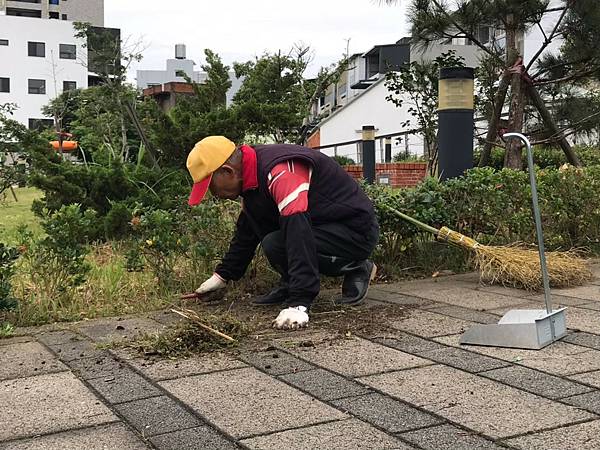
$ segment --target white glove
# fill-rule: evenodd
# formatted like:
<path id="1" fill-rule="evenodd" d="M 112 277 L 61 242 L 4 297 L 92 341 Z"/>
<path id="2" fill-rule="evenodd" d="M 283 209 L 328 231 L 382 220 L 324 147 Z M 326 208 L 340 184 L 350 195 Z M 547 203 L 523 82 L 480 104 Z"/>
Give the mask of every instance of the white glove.
<path id="1" fill-rule="evenodd" d="M 200 295 L 215 291 L 226 287 L 226 281 L 219 276 L 218 274 L 214 273 L 211 277 L 202 284 L 195 292 Z"/>
<path id="2" fill-rule="evenodd" d="M 309 317 L 307 312 L 307 308 L 303 306 L 299 306 L 295 307 L 290 307 L 281 311 L 278 316 L 273 322 L 273 327 L 279 329 L 299 329 L 307 326 L 309 321 Z"/>

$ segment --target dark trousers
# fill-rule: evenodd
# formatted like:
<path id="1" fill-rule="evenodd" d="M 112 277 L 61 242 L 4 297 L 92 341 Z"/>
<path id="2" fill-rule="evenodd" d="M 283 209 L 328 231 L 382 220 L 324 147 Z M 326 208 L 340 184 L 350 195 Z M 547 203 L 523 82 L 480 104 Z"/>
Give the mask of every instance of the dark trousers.
<path id="1" fill-rule="evenodd" d="M 316 243 L 319 271 L 322 275 L 333 276 L 339 276 L 345 272 L 344 268 L 353 266 L 358 262 L 368 259 L 377 244 L 379 236 L 379 227 L 375 221 L 367 232 L 361 235 L 342 224 L 334 223 L 313 226 L 313 232 Z M 265 236 L 261 243 L 263 249 L 271 265 L 282 277 L 282 281 L 287 282 L 288 278 L 286 246 L 281 231 L 276 231 Z"/>

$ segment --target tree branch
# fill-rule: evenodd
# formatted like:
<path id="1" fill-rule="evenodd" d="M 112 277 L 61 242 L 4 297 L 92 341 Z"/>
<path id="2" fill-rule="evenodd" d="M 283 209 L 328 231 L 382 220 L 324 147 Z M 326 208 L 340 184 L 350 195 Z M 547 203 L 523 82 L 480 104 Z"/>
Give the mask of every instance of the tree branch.
<path id="1" fill-rule="evenodd" d="M 546 36 L 539 22 L 537 24 L 544 35 L 545 40 L 540 48 L 532 58 L 526 67 L 526 71 L 530 69 L 533 64 L 548 46 L 552 41 L 557 31 L 569 8 L 568 6 L 563 8 L 562 12 L 551 33 L 549 37 Z"/>
<path id="2" fill-rule="evenodd" d="M 464 28 L 460 26 L 457 22 L 442 6 L 437 0 L 432 0 L 432 2 L 438 9 L 442 13 L 449 19 L 454 26 L 477 46 L 485 52 L 494 58 L 500 59 L 498 55 L 492 52 L 489 48 L 484 45 L 470 33 L 467 32 Z"/>

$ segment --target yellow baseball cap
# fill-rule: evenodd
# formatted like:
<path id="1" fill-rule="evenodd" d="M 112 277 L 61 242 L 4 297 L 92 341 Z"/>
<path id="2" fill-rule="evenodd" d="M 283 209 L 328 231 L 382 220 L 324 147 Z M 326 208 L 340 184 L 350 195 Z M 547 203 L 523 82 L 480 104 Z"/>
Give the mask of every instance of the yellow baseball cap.
<path id="1" fill-rule="evenodd" d="M 209 136 L 198 142 L 189 154 L 187 160 L 187 168 L 194 182 L 193 187 L 188 202 L 190 206 L 198 205 L 205 196 L 211 181 L 213 172 L 223 165 L 233 153 L 236 147 L 234 143 L 225 137 L 221 136 Z"/>

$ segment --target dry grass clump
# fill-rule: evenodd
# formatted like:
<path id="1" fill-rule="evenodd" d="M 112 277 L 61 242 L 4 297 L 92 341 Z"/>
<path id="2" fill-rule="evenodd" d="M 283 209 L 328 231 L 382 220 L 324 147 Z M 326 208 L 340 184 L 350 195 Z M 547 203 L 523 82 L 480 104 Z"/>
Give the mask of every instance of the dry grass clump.
<path id="1" fill-rule="evenodd" d="M 197 318 L 205 325 L 233 338 L 233 342 L 222 338 L 209 331 L 204 327 L 194 321 L 183 321 L 172 326 L 159 333 L 145 334 L 133 341 L 121 342 L 118 346 L 134 349 L 146 356 L 154 355 L 167 358 L 187 357 L 193 354 L 220 350 L 236 346 L 240 340 L 250 333 L 250 327 L 228 312 L 220 313 L 212 313 L 200 311 L 196 311 Z"/>
<path id="2" fill-rule="evenodd" d="M 483 279 L 488 282 L 521 288 L 531 291 L 537 291 L 543 289 L 541 269 L 538 250 L 531 249 L 518 246 L 488 246 L 480 245 L 475 248 L 475 263 Z M 590 280 L 593 276 L 586 261 L 575 251 L 568 251 L 564 252 L 546 252 L 547 267 L 551 287 L 560 288 L 581 285 Z"/>

